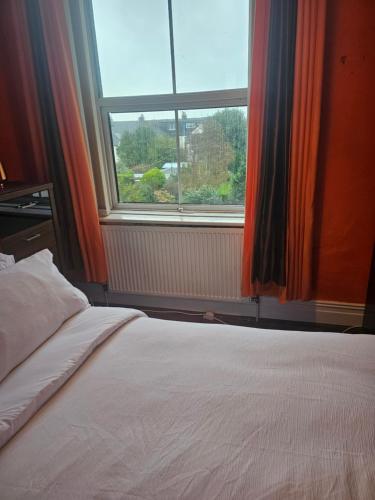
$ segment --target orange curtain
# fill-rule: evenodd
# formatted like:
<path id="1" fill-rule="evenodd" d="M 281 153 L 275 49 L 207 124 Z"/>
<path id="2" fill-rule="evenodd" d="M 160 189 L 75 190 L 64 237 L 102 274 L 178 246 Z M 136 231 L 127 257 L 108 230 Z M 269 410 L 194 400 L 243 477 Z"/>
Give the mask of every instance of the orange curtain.
<path id="1" fill-rule="evenodd" d="M 297 31 L 295 65 L 293 113 L 292 120 L 290 173 L 287 242 L 287 255 L 286 268 L 287 284 L 284 297 L 288 300 L 298 299 L 307 300 L 312 299 L 313 250 L 314 221 L 316 215 L 315 202 L 316 180 L 317 176 L 323 72 L 326 6 L 326 0 L 301 0 L 298 5 Z"/>
<path id="2" fill-rule="evenodd" d="M 279 297 L 280 301 L 311 298 L 313 265 L 312 258 L 315 209 L 315 194 L 317 171 L 317 161 L 323 70 L 326 0 L 298 0 L 297 11 L 297 29 L 296 36 L 292 118 L 290 134 L 290 146 L 288 203 L 285 264 L 286 286 L 279 286 L 272 282 L 261 284 L 252 280 L 252 272 L 255 232 L 255 217 L 259 184 L 264 123 L 265 87 L 267 64 L 267 48 L 270 19 L 270 1 L 255 0 L 254 34 L 249 107 L 247 175 L 243 258 L 242 292 L 244 296 L 259 295 L 274 295 Z M 277 123 L 270 125 L 277 127 Z"/>
<path id="3" fill-rule="evenodd" d="M 94 187 L 91 177 L 89 159 L 82 127 L 74 79 L 72 58 L 68 41 L 68 35 L 63 2 L 59 0 L 1 0 L 0 5 L 0 66 L 3 70 L 0 80 L 0 159 L 6 170 L 9 180 L 25 182 L 40 182 L 53 181 L 58 215 L 62 229 L 63 262 L 61 267 L 69 277 L 81 277 L 81 254 L 87 281 L 105 282 L 107 275 L 104 251 L 97 211 Z M 43 19 L 43 29 L 39 28 L 41 14 Z"/>
<path id="4" fill-rule="evenodd" d="M 64 8 L 64 3 L 60 0 L 39 0 L 42 19 L 45 44 L 55 109 L 64 159 L 69 183 L 79 242 L 87 280 L 102 283 L 106 282 L 107 273 L 103 242 L 100 228 L 94 187 L 90 169 L 90 163 L 82 125 L 74 77 L 72 55 L 70 50 L 67 23 Z"/>
<path id="5" fill-rule="evenodd" d="M 247 162 L 246 192 L 245 201 L 245 215 L 242 282 L 242 296 L 256 295 L 257 291 L 250 278 L 253 253 L 253 246 L 257 195 L 262 148 L 265 94 L 266 88 L 265 82 L 266 78 L 269 22 L 270 6 L 270 0 L 254 1 L 254 11 L 253 32 L 251 56 L 251 77 L 249 103 Z"/>

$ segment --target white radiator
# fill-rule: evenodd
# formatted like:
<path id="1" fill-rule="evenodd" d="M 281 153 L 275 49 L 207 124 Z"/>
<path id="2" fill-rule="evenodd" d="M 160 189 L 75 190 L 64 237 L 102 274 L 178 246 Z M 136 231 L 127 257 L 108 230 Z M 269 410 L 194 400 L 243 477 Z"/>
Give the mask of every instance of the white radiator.
<path id="1" fill-rule="evenodd" d="M 213 228 L 191 227 L 102 225 L 102 229 L 109 271 L 109 289 L 114 292 L 177 297 L 228 300 L 238 300 L 240 296 L 242 245 L 243 232 L 241 228 Z"/>

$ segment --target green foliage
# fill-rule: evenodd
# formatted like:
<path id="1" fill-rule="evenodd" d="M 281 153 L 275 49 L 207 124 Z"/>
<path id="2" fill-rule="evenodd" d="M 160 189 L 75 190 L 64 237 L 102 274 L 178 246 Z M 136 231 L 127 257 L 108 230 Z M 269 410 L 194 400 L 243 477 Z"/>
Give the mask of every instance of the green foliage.
<path id="1" fill-rule="evenodd" d="M 142 177 L 140 181 L 141 184 L 149 186 L 152 190 L 157 190 L 162 188 L 165 184 L 166 180 L 165 175 L 160 169 L 155 167 L 156 168 L 152 168 L 145 173 Z"/>
<path id="2" fill-rule="evenodd" d="M 155 148 L 153 154 L 155 155 L 155 159 L 152 163 L 156 166 L 161 167 L 167 162 L 177 162 L 176 143 L 176 139 L 167 135 L 158 134 L 155 138 Z"/>
<path id="3" fill-rule="evenodd" d="M 118 172 L 117 175 L 120 202 L 144 202 L 144 195 L 140 188 L 139 183 L 135 183 L 134 174 L 131 170 L 127 169 L 122 172 Z"/>
<path id="4" fill-rule="evenodd" d="M 117 173 L 118 184 L 120 199 L 121 202 L 134 203 L 168 203 L 175 202 L 175 197 L 165 189 L 163 189 L 166 183 L 165 174 L 158 168 L 154 167 L 147 171 L 139 181 L 135 181 L 134 174 L 131 170 L 127 169 Z"/>
<path id="5" fill-rule="evenodd" d="M 242 111 L 238 109 L 225 109 L 214 113 L 213 118 L 221 125 L 225 139 L 232 146 L 234 153 L 233 161 L 228 166 L 230 173 L 230 181 L 232 188 L 232 203 L 243 203 L 244 199 L 245 184 L 246 178 L 246 153 L 247 127 L 246 118 Z"/>
<path id="6" fill-rule="evenodd" d="M 218 187 L 217 192 L 221 199 L 223 203 L 227 203 L 231 200 L 232 192 L 232 186 L 230 182 L 227 182 L 222 184 Z"/>
<path id="7" fill-rule="evenodd" d="M 242 111 L 238 109 L 229 108 L 217 112 L 213 115 L 213 119 L 221 125 L 225 139 L 230 143 L 234 150 L 240 154 L 244 155 L 246 150 L 246 118 Z"/>
<path id="8" fill-rule="evenodd" d="M 182 185 L 188 192 L 188 198 L 200 199 L 205 192 L 209 199 L 201 203 L 212 204 L 214 199 L 218 203 L 236 204 L 243 203 L 246 174 L 246 117 L 240 109 L 225 109 L 215 113 L 212 117 L 205 120 L 202 129 L 202 133 L 190 136 L 190 146 L 192 154 L 190 163 L 181 170 Z M 216 189 L 215 194 L 206 190 L 209 185 Z"/>
<path id="9" fill-rule="evenodd" d="M 210 185 L 203 185 L 198 188 L 194 189 L 188 189 L 184 192 L 183 197 L 183 202 L 191 204 L 206 204 L 210 205 L 215 204 L 219 205 L 222 204 L 230 203 L 232 195 L 232 187 L 230 182 L 225 182 L 227 183 L 223 183 L 217 187 Z"/>
<path id="10" fill-rule="evenodd" d="M 120 199 L 123 202 L 138 203 L 150 203 L 159 202 L 166 203 L 175 201 L 175 197 L 164 189 L 166 182 L 165 174 L 160 169 L 165 162 L 176 162 L 176 143 L 174 138 L 162 133 L 157 133 L 153 129 L 146 125 L 141 125 L 132 133 L 125 131 L 117 149 L 117 155 L 119 159 L 116 165 Z M 134 177 L 134 173 L 144 173 L 140 180 L 136 181 Z"/>
<path id="11" fill-rule="evenodd" d="M 188 189 L 184 192 L 183 197 L 183 203 L 194 204 L 220 204 L 221 200 L 215 187 L 208 185 L 204 185 L 196 189 Z"/>
<path id="12" fill-rule="evenodd" d="M 187 164 L 180 167 L 180 178 L 183 189 L 183 202 L 197 204 L 243 204 L 246 175 L 246 140 L 247 136 L 246 117 L 240 109 L 223 109 L 203 121 L 200 133 L 192 134 L 186 137 L 186 147 L 181 149 L 180 161 Z M 167 162 L 177 162 L 175 138 L 162 132 L 158 132 L 143 122 L 132 132 L 124 132 L 117 150 L 118 159 L 117 166 L 120 200 L 125 202 L 162 203 L 176 202 L 178 195 L 178 177 L 172 173 L 167 180 L 164 173 L 160 168 Z M 133 173 L 143 173 L 142 179 L 136 180 Z"/>
<path id="13" fill-rule="evenodd" d="M 155 197 L 155 191 L 159 190 L 164 186 L 166 181 L 164 173 L 158 168 L 155 167 L 145 172 L 139 182 L 140 186 L 140 189 L 143 194 L 145 202 L 150 202 L 150 203 L 158 201 Z"/>
<path id="14" fill-rule="evenodd" d="M 165 188 L 173 197 L 174 201 L 176 201 L 178 197 L 178 179 L 176 174 L 171 174 L 167 180 L 165 187 Z"/>
<path id="15" fill-rule="evenodd" d="M 133 133 L 126 131 L 123 134 L 119 145 L 117 149 L 117 154 L 119 158 L 118 167 L 123 168 L 134 168 L 135 166 L 147 164 L 149 157 L 149 146 L 153 140 L 153 130 L 145 127 L 140 127 Z"/>
<path id="16" fill-rule="evenodd" d="M 242 204 L 244 201 L 245 188 L 246 176 L 246 158 L 244 158 L 243 161 L 239 162 L 233 172 L 231 172 L 230 183 L 231 183 L 232 195 L 233 202 Z"/>
<path id="17" fill-rule="evenodd" d="M 134 133 L 125 131 L 121 138 L 120 143 L 117 149 L 117 153 L 119 160 L 117 166 L 118 170 L 127 169 L 131 168 L 135 172 L 142 173 L 146 171 L 152 166 L 160 167 L 166 162 L 176 162 L 176 142 L 174 138 L 161 133 L 157 133 L 151 128 L 145 125 L 136 128 Z"/>
<path id="18" fill-rule="evenodd" d="M 190 171 L 180 172 L 184 176 L 183 185 L 187 187 L 199 187 L 205 185 L 217 186 L 227 181 L 229 176 L 228 167 L 233 161 L 235 156 L 232 146 L 225 139 L 221 124 L 212 117 L 207 119 L 204 123 L 202 133 L 193 135 L 191 137 L 192 163 L 190 166 Z"/>
<path id="19" fill-rule="evenodd" d="M 129 169 L 125 169 L 121 172 L 118 172 L 118 180 L 120 184 L 130 184 L 134 183 L 134 172 Z"/>
<path id="20" fill-rule="evenodd" d="M 172 203 L 176 201 L 176 200 L 175 196 L 174 196 L 165 189 L 161 189 L 154 192 L 154 197 L 156 202 L 161 203 Z"/>

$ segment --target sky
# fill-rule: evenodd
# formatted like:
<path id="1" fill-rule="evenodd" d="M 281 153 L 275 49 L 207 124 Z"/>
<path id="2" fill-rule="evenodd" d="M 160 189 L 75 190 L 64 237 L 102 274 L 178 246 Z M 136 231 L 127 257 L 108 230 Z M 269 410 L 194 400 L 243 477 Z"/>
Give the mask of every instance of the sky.
<path id="1" fill-rule="evenodd" d="M 172 80 L 167 0 L 92 0 L 103 91 L 104 97 L 172 93 Z M 246 87 L 248 71 L 248 48 L 249 0 L 172 0 L 177 92 L 193 92 Z"/>

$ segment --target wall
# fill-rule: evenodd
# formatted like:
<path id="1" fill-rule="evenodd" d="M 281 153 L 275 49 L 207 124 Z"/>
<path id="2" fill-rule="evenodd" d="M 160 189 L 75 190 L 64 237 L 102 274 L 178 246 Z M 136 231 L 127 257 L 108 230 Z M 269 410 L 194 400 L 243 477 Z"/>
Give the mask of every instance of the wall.
<path id="1" fill-rule="evenodd" d="M 316 254 L 319 258 L 316 263 L 316 295 L 317 299 L 363 303 L 365 300 L 375 233 L 375 95 L 375 0 L 328 0 L 325 71 L 321 127 L 320 160 L 320 176 L 317 195 L 318 210 Z"/>
<path id="2" fill-rule="evenodd" d="M 45 181 L 47 169 L 41 125 L 41 119 L 34 72 L 30 42 L 28 35 L 25 7 L 24 2 L 9 0 L 0 0 L 0 7 L 0 156 L 0 160 L 6 170 L 9 180 L 16 180 L 30 182 Z"/>
<path id="3" fill-rule="evenodd" d="M 16 87 L 9 71 L 3 73 L 0 79 L 0 160 L 6 170 L 9 179 L 14 180 L 29 180 L 26 169 L 26 160 L 24 151 L 29 149 L 25 144 L 28 138 L 21 134 L 19 130 L 23 127 L 24 113 L 20 104 L 20 100 L 14 91 Z M 1 51 L 0 68 L 9 68 L 9 62 L 6 57 L 8 54 L 4 47 L 0 34 Z M 0 25 L 0 32 L 5 33 L 1 28 L 1 22 Z"/>

